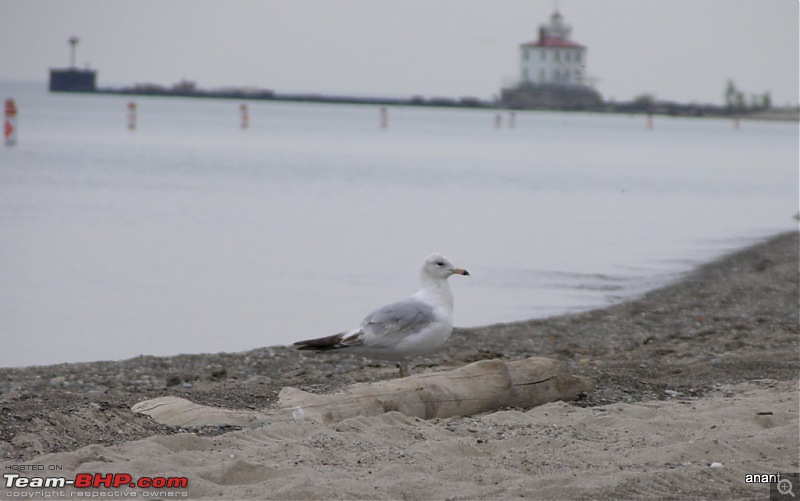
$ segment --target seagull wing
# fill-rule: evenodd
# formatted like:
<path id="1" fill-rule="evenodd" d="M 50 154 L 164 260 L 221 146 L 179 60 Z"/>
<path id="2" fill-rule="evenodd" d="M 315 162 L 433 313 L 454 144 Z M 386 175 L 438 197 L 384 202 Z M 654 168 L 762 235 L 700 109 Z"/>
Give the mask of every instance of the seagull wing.
<path id="1" fill-rule="evenodd" d="M 358 330 L 347 336 L 342 340 L 343 344 L 352 345 L 360 345 L 373 348 L 392 347 L 401 342 L 403 338 L 418 333 L 437 320 L 432 306 L 415 298 L 408 299 L 387 305 L 371 312 L 364 320 Z"/>

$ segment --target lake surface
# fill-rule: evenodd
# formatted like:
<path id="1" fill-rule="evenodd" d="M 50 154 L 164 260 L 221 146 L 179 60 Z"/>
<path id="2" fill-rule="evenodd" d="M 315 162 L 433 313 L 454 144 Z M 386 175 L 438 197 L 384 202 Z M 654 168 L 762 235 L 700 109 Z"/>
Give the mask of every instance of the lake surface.
<path id="1" fill-rule="evenodd" d="M 455 326 L 472 326 L 534 318 L 608 305 L 664 284 L 704 262 L 778 232 L 798 228 L 798 123 L 743 121 L 737 131 L 729 120 L 655 117 L 653 130 L 646 130 L 643 117 L 570 113 L 516 112 L 516 127 L 494 128 L 495 111 L 389 107 L 389 128 L 379 128 L 379 108 L 366 106 L 249 102 L 250 128 L 239 128 L 239 101 L 48 94 L 44 85 L 0 84 L 1 97 L 17 98 L 19 144 L 0 149 L 0 366 L 120 359 L 136 356 L 245 350 L 331 334 L 356 326 L 369 310 L 416 291 L 419 263 L 431 252 L 443 252 L 473 276 L 450 278 L 456 299 Z M 132 132 L 126 128 L 127 101 L 138 103 L 138 127 Z"/>

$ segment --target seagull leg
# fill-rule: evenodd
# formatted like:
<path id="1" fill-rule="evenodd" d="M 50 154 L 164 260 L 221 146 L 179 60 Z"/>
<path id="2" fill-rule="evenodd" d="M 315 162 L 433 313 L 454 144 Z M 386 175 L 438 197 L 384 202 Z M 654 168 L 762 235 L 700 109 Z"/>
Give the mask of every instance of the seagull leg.
<path id="1" fill-rule="evenodd" d="M 407 361 L 403 360 L 405 361 L 400 362 L 400 376 L 401 378 L 409 376 L 408 375 L 408 370 Z"/>

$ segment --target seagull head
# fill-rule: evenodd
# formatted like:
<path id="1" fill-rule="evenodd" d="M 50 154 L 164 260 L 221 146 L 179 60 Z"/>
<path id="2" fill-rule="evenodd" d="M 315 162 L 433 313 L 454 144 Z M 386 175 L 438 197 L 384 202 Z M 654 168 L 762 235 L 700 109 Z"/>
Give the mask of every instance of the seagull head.
<path id="1" fill-rule="evenodd" d="M 457 267 L 446 257 L 440 254 L 434 253 L 427 257 L 423 263 L 421 272 L 423 279 L 438 279 L 443 280 L 454 274 L 469 276 L 469 272 L 462 268 Z"/>

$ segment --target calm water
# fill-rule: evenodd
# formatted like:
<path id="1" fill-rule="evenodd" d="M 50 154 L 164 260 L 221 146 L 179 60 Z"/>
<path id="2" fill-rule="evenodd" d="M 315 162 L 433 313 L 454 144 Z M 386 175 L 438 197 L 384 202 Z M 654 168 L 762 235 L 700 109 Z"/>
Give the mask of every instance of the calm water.
<path id="1" fill-rule="evenodd" d="M 138 98 L 138 130 L 126 130 L 126 97 L 49 95 L 42 86 L 0 85 L 3 97 L 15 96 L 20 112 L 18 146 L 0 150 L 0 367 L 200 352 L 237 351 L 338 332 L 356 325 L 368 310 L 416 291 L 418 263 L 431 251 L 443 252 L 472 273 L 471 278 L 453 277 L 457 327 L 533 318 L 607 305 L 664 283 L 714 257 L 780 231 L 796 228 L 798 201 L 798 124 L 745 121 L 737 132 L 726 120 L 655 119 L 655 129 L 647 132 L 642 117 L 517 112 L 516 128 L 494 129 L 494 111 L 389 108 L 389 129 L 380 131 L 377 107 L 250 102 L 251 128 L 239 130 L 238 101 Z"/>

